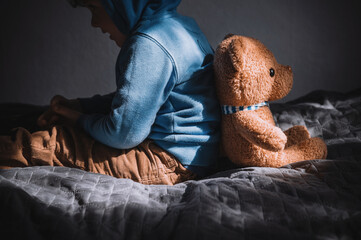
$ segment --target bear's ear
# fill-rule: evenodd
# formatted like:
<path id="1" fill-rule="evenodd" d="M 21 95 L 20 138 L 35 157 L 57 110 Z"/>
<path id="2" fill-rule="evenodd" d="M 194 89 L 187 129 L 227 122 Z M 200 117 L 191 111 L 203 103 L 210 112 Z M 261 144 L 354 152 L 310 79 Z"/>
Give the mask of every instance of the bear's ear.
<path id="1" fill-rule="evenodd" d="M 226 36 L 222 39 L 224 40 L 229 38 L 235 35 L 231 33 L 226 34 L 228 35 L 224 35 Z"/>
<path id="2" fill-rule="evenodd" d="M 238 37 L 233 39 L 232 39 L 229 45 L 229 49 L 228 49 L 232 64 L 234 68 L 237 72 L 240 71 L 240 70 L 242 66 L 242 62 L 244 51 L 244 40 L 242 37 Z"/>

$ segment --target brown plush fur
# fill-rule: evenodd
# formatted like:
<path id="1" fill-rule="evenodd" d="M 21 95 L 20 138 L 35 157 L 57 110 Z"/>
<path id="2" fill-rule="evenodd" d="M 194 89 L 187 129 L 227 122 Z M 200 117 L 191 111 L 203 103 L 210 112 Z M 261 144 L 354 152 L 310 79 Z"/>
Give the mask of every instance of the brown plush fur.
<path id="1" fill-rule="evenodd" d="M 253 111 L 242 111 L 222 116 L 222 140 L 224 151 L 231 161 L 237 164 L 245 166 L 255 166 L 278 167 L 294 162 L 305 160 L 326 158 L 327 147 L 321 138 L 311 138 L 305 126 L 295 126 L 284 132 L 276 126 L 271 111 L 267 106 Z M 227 35 L 217 48 L 214 61 L 214 66 L 218 98 L 222 105 L 241 106 L 248 106 L 263 102 L 281 99 L 289 93 L 292 87 L 293 79 L 291 67 L 278 64 L 272 53 L 262 43 L 255 39 L 243 36 Z M 272 67 L 275 73 L 273 77 L 269 74 Z"/>

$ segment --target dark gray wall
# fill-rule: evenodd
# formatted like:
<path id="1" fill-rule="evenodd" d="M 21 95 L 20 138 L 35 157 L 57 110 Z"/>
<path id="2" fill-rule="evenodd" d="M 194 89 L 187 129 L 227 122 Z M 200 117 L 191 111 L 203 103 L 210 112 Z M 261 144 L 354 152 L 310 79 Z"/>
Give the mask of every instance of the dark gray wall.
<path id="1" fill-rule="evenodd" d="M 260 40 L 273 52 L 280 63 L 291 65 L 294 72 L 294 88 L 285 100 L 290 100 L 317 89 L 341 91 L 345 92 L 361 86 L 361 46 L 361 19 L 359 1 L 310 0 L 183 0 L 179 8 L 180 13 L 194 17 L 209 39 L 214 49 L 226 33 L 232 33 L 254 37 Z M 90 96 L 99 93 L 104 94 L 112 91 L 115 86 L 114 64 L 119 50 L 113 42 L 98 29 L 93 29 L 90 25 L 90 12 L 81 8 L 73 9 L 63 0 L 2 0 L 0 11 L 0 51 L 1 55 L 0 66 L 0 102 L 24 102 L 36 104 L 46 104 L 53 95 L 60 94 L 70 98 Z"/>

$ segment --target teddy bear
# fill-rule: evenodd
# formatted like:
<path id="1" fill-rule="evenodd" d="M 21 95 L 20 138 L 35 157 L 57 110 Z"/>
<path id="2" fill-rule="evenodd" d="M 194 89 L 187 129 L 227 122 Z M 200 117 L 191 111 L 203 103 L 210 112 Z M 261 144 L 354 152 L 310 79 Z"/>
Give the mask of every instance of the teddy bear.
<path id="1" fill-rule="evenodd" d="M 221 131 L 222 135 L 222 148 L 225 154 L 233 163 L 243 166 L 274 167 L 280 167 L 295 162 L 314 159 L 324 159 L 327 155 L 327 146 L 321 138 L 311 137 L 305 126 L 294 126 L 284 132 L 276 126 L 268 102 L 283 98 L 290 92 L 293 82 L 293 75 L 291 67 L 278 64 L 273 54 L 259 40 L 249 37 L 229 34 L 218 46 L 214 58 L 214 66 L 216 90 L 222 109 Z"/>

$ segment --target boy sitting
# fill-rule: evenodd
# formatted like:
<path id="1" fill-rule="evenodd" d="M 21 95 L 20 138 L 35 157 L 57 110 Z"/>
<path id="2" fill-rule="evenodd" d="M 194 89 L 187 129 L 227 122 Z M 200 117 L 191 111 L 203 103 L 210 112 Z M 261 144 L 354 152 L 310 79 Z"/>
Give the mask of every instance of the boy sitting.
<path id="1" fill-rule="evenodd" d="M 179 15 L 176 10 L 181 0 L 72 0 L 71 4 L 87 7 L 92 13 L 92 27 L 98 27 L 105 33 L 109 33 L 111 38 L 121 48 L 116 65 L 116 92 L 102 96 L 97 95 L 88 99 L 69 100 L 61 96 L 56 96 L 52 99 L 50 109 L 40 116 L 37 123 L 50 131 L 39 131 L 31 134 L 21 127 L 15 132 L 15 138 L 1 137 L 0 148 L 8 151 L 0 151 L 0 164 L 1 168 L 21 166 L 46 165 L 76 167 L 88 171 L 105 174 L 121 178 L 129 178 L 145 184 L 174 184 L 187 180 L 205 176 L 213 171 L 217 164 L 220 129 L 219 130 L 220 114 L 213 81 L 212 59 L 213 51 L 205 37 L 195 22 L 190 18 Z"/>

